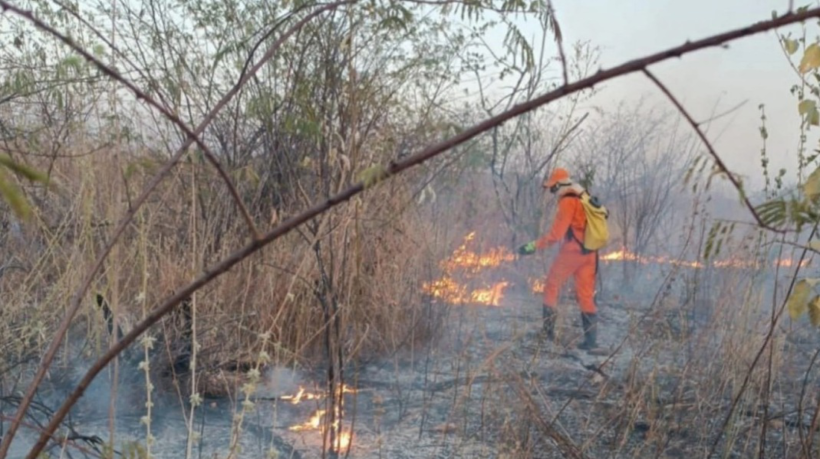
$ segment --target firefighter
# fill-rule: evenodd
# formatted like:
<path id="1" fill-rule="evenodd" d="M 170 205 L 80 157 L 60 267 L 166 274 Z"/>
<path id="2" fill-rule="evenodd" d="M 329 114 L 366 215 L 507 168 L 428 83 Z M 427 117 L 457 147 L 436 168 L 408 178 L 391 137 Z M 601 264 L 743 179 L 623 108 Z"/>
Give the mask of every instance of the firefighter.
<path id="1" fill-rule="evenodd" d="M 582 186 L 572 181 L 567 169 L 557 168 L 541 186 L 558 197 L 558 206 L 555 219 L 550 231 L 537 240 L 524 245 L 518 250 L 521 255 L 528 255 L 560 243 L 559 252 L 548 271 L 543 292 L 543 333 L 549 341 L 553 341 L 556 316 L 556 307 L 560 289 L 570 277 L 574 278 L 576 298 L 580 308 L 584 340 L 578 345 L 579 349 L 590 351 L 597 348 L 597 310 L 594 299 L 597 264 L 597 251 L 589 251 L 583 246 L 587 219 L 583 205 L 579 198 L 585 191 Z"/>

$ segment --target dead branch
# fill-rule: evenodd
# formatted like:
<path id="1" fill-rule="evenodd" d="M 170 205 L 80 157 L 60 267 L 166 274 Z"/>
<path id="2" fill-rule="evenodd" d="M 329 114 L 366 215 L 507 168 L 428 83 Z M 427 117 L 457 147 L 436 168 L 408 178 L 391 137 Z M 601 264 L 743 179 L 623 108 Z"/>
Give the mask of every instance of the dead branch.
<path id="1" fill-rule="evenodd" d="M 67 333 L 71 321 L 81 306 L 81 301 L 112 249 L 149 196 L 179 161 L 184 153 L 197 137 L 202 134 L 216 116 L 254 75 L 268 62 L 285 42 L 311 20 L 323 13 L 352 2 L 354 0 L 344 0 L 322 6 L 304 17 L 281 35 L 267 50 L 258 63 L 251 67 L 219 101 L 173 155 L 171 159 L 154 177 L 134 203 L 115 229 L 111 238 L 100 254 L 78 290 L 73 295 L 69 309 L 59 326 L 46 352 L 35 376 L 18 408 L 14 418 L 0 445 L 0 458 L 5 458 L 15 433 L 39 386 L 56 354 L 60 344 Z M 8 4 L 4 0 L 0 0 L 0 8 L 6 9 Z M 38 444 L 37 449 L 42 450 L 44 444 Z M 41 441 L 47 440 L 48 436 L 42 435 Z"/>
<path id="2" fill-rule="evenodd" d="M 91 457 L 102 458 L 102 455 L 97 452 L 93 451 L 78 444 L 76 440 L 81 440 L 94 445 L 102 444 L 102 441 L 96 436 L 86 436 L 74 433 L 63 436 L 53 436 L 51 437 L 54 441 L 76 449 L 86 455 Z M 33 431 L 37 431 L 41 432 L 44 430 L 40 427 L 26 422 L 22 422 L 21 425 Z M 11 417 L 1 414 L 0 415 L 0 420 L 11 421 Z"/>
<path id="3" fill-rule="evenodd" d="M 677 109 L 692 127 L 705 146 L 720 170 L 725 173 L 732 184 L 741 195 L 743 202 L 749 210 L 760 227 L 779 233 L 784 233 L 785 231 L 781 229 L 774 228 L 764 222 L 755 209 L 753 205 L 749 200 L 742 186 L 735 176 L 730 172 L 725 164 L 703 132 L 698 124 L 685 108 L 663 83 L 651 72 L 647 69 L 642 69 L 643 73 L 657 86 Z"/>
<path id="4" fill-rule="evenodd" d="M 568 77 L 567 62 L 563 44 L 563 40 L 561 30 L 556 16 L 554 7 L 551 0 L 547 0 L 547 5 L 550 23 L 554 30 L 554 35 L 558 49 L 561 62 L 564 85 L 569 84 Z"/>
<path id="5" fill-rule="evenodd" d="M 796 13 L 791 13 L 752 25 L 681 45 L 646 57 L 633 60 L 559 88 L 516 106 L 469 128 L 456 135 L 403 160 L 391 162 L 388 167 L 378 170 L 371 175 L 369 184 L 386 179 L 412 167 L 418 165 L 511 119 L 566 96 L 592 87 L 602 82 L 643 70 L 651 65 L 703 49 L 723 45 L 728 42 L 820 16 L 820 7 Z M 304 223 L 345 202 L 368 188 L 360 182 L 297 215 L 286 220 L 260 238 L 251 242 L 211 268 L 156 307 L 149 315 L 113 346 L 89 369 L 75 389 L 56 413 L 27 457 L 33 459 L 41 452 L 51 434 L 56 430 L 71 408 L 83 394 L 93 379 L 120 353 L 184 299 L 262 248 Z M 309 15 L 306 19 L 343 4 L 339 3 L 327 6 Z M 62 336 L 56 338 L 49 350 L 52 359 Z M 7 435 L 0 453 L 4 456 L 8 449 L 11 435 Z M 51 359 L 47 359 L 38 372 L 40 380 Z M 26 397 L 31 397 L 37 385 L 32 385 Z M 80 295 L 74 298 L 74 305 L 78 308 Z M 238 90 L 247 78 L 243 78 L 233 92 Z M 64 334 L 68 324 L 63 322 L 61 330 Z M 7 3 L 0 0 L 0 5 L 7 7 Z M 16 418 L 20 417 L 22 411 L 18 411 Z M 264 63 L 264 58 L 257 67 Z"/>

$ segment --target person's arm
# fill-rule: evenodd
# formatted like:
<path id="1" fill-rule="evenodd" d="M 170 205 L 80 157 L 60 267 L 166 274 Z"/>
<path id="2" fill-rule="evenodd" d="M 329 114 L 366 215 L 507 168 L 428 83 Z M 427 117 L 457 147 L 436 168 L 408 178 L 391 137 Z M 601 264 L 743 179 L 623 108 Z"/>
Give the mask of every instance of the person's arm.
<path id="1" fill-rule="evenodd" d="M 550 230 L 547 234 L 543 236 L 536 241 L 536 248 L 540 250 L 547 248 L 563 239 L 566 235 L 570 227 L 576 204 L 574 198 L 561 198 L 558 203 L 558 207 L 556 217 Z"/>

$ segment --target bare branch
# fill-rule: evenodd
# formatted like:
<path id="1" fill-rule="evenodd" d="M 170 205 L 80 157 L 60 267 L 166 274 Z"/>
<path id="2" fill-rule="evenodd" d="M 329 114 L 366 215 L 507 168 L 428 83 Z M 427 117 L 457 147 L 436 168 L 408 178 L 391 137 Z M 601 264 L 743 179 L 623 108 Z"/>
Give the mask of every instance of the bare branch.
<path id="1" fill-rule="evenodd" d="M 555 12 L 552 2 L 552 0 L 548 0 L 547 3 L 549 18 L 550 23 L 554 30 L 555 39 L 558 47 L 560 60 L 561 60 L 564 84 L 565 85 L 569 85 L 566 55 L 564 50 L 562 34 Z"/>
<path id="2" fill-rule="evenodd" d="M 282 45 L 286 41 L 312 19 L 323 13 L 352 2 L 351 0 L 346 0 L 322 6 L 309 14 L 291 27 L 270 46 L 263 57 L 231 88 L 214 107 L 174 154 L 171 159 L 150 182 L 117 226 L 110 240 L 98 257 L 79 289 L 75 292 L 67 313 L 60 324 L 45 354 L 36 374 L 19 406 L 14 418 L 0 445 L 0 458 L 6 457 L 12 440 L 36 392 L 55 356 L 61 342 L 67 333 L 70 323 L 80 307 L 82 299 L 90 286 L 95 276 L 115 245 L 148 197 L 174 167 L 197 136 L 201 135 L 216 116 L 251 78 L 270 60 Z M 48 438 L 46 434 L 52 434 L 55 429 L 42 435 L 35 448 L 38 452 L 42 450 Z M 7 4 L 4 0 L 0 0 L 0 7 L 5 8 Z"/>
<path id="3" fill-rule="evenodd" d="M 697 122 L 698 127 L 699 126 L 713 122 L 719 119 L 734 113 L 742 107 L 748 103 L 748 99 L 746 99 L 732 107 L 718 114 L 712 115 L 708 118 Z"/>
<path id="4" fill-rule="evenodd" d="M 643 58 L 633 60 L 607 70 L 603 70 L 590 77 L 584 78 L 516 106 L 469 128 L 456 135 L 403 160 L 390 163 L 388 167 L 373 175 L 371 179 L 384 180 L 422 163 L 491 129 L 508 120 L 566 96 L 592 87 L 597 84 L 621 76 L 645 70 L 650 65 L 703 49 L 722 45 L 730 41 L 771 30 L 780 27 L 820 16 L 820 8 L 814 8 L 765 21 L 672 48 Z M 157 306 L 150 314 L 104 354 L 86 373 L 80 382 L 56 413 L 27 457 L 33 459 L 41 452 L 51 434 L 56 430 L 71 408 L 79 399 L 93 380 L 114 358 L 135 341 L 144 332 L 176 307 L 182 300 L 264 247 L 292 230 L 363 192 L 366 188 L 363 183 L 358 183 L 345 190 L 285 221 L 259 239 L 252 241 L 220 262 L 206 270 L 203 274 Z M 61 337 L 57 337 L 49 350 L 52 358 Z M 48 365 L 45 361 L 37 375 L 41 377 Z M 7 452 L 10 435 L 5 440 L 3 453 Z M 78 308 L 80 295 L 74 298 L 74 306 Z M 323 8 L 328 9 L 340 5 L 336 4 Z M 34 389 L 29 388 L 29 397 Z"/>
<path id="5" fill-rule="evenodd" d="M 772 227 L 764 222 L 755 209 L 753 204 L 749 200 L 742 186 L 735 176 L 730 172 L 720 156 L 717 153 L 711 143 L 700 128 L 698 124 L 666 86 L 647 69 L 642 69 L 643 73 L 662 91 L 692 127 L 700 138 L 717 165 L 726 175 L 732 184 L 741 195 L 742 200 L 753 216 L 758 225 L 761 227 L 777 233 L 786 233 L 784 230 Z"/>

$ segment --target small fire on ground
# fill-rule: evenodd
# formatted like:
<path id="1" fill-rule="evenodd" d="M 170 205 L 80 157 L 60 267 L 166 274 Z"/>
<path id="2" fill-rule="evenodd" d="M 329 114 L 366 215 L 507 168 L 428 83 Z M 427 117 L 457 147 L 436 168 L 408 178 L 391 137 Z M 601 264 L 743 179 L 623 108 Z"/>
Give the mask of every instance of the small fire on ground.
<path id="1" fill-rule="evenodd" d="M 350 429 L 340 428 L 340 424 L 343 414 L 342 406 L 343 404 L 343 398 L 339 398 L 338 404 L 334 409 L 334 414 L 333 421 L 331 425 L 333 432 L 336 432 L 337 437 L 333 440 L 334 444 L 331 445 L 331 449 L 337 453 L 346 452 L 350 446 L 352 437 L 352 433 Z M 327 409 L 317 409 L 309 418 L 306 422 L 288 427 L 292 431 L 318 431 L 324 434 L 326 427 L 325 416 L 327 413 Z M 325 398 L 328 394 L 322 393 L 307 392 L 304 387 L 300 386 L 298 392 L 294 395 L 287 395 L 279 397 L 283 400 L 287 400 L 294 404 L 298 404 L 306 400 L 317 400 Z M 357 393 L 355 389 L 343 384 L 341 388 L 341 394 Z"/>
<path id="2" fill-rule="evenodd" d="M 423 290 L 434 297 L 447 303 L 456 305 L 473 304 L 499 306 L 502 299 L 504 290 L 511 284 L 504 280 L 475 288 L 459 283 L 455 278 L 465 278 L 469 281 L 473 281 L 479 274 L 489 269 L 500 267 L 503 263 L 515 260 L 515 254 L 503 247 L 492 248 L 485 253 L 477 253 L 467 248 L 475 240 L 476 232 L 471 232 L 464 239 L 463 243 L 446 259 L 441 262 L 440 266 L 444 273 L 442 277 L 434 281 L 422 285 Z"/>
<path id="3" fill-rule="evenodd" d="M 624 249 L 621 249 L 601 255 L 599 259 L 603 262 L 620 261 L 631 261 L 643 264 L 665 264 L 682 266 L 697 269 L 705 268 L 707 264 L 697 261 L 691 261 L 674 259 L 669 257 L 645 256 L 639 255 L 628 251 Z M 715 260 L 708 264 L 717 268 L 730 268 L 753 269 L 760 268 L 762 265 L 759 260 L 750 260 L 731 259 L 727 260 Z M 793 267 L 798 264 L 796 261 L 788 258 L 781 258 L 772 262 L 772 267 Z M 802 268 L 809 264 L 809 260 L 805 260 L 799 264 Z"/>
<path id="4" fill-rule="evenodd" d="M 466 236 L 462 244 L 446 259 L 439 264 L 444 274 L 439 279 L 422 284 L 423 291 L 444 302 L 454 305 L 474 304 L 479 305 L 500 306 L 505 289 L 513 284 L 503 279 L 494 283 L 471 287 L 482 273 L 501 266 L 516 259 L 516 255 L 505 247 L 493 248 L 484 253 L 478 253 L 468 248 L 475 241 L 476 233 L 475 230 Z M 718 268 L 761 268 L 761 263 L 756 260 L 745 260 L 735 259 L 706 262 L 683 260 L 665 257 L 639 255 L 622 248 L 601 254 L 599 260 L 604 263 L 629 261 L 644 264 L 671 265 L 700 270 L 708 265 Z M 544 278 L 530 278 L 528 281 L 531 292 L 542 292 L 544 287 Z M 773 262 L 772 266 L 793 267 L 799 263 L 791 259 L 782 258 Z M 803 267 L 809 265 L 809 259 L 799 264 Z"/>

